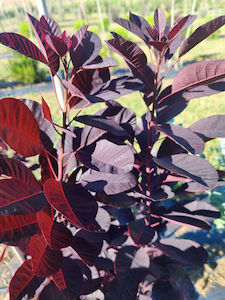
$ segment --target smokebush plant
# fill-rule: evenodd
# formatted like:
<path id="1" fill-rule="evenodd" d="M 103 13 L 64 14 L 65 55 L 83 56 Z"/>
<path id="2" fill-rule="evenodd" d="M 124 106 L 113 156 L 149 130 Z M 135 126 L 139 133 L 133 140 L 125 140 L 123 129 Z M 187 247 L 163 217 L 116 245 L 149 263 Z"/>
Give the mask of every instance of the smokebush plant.
<path id="1" fill-rule="evenodd" d="M 1 175 L 0 188 L 0 234 L 2 243 L 19 246 L 27 258 L 12 278 L 9 288 L 10 300 L 30 299 L 35 295 L 41 299 L 88 299 L 88 295 L 96 291 L 94 299 L 174 299 L 194 299 L 194 287 L 184 271 L 184 267 L 202 266 L 207 260 L 207 251 L 200 245 L 192 240 L 170 237 L 171 228 L 183 225 L 203 230 L 210 230 L 210 222 L 221 215 L 211 204 L 187 197 L 186 201 L 175 202 L 167 201 L 177 195 L 200 192 L 224 185 L 223 174 L 198 155 L 203 151 L 205 142 L 216 137 L 224 137 L 225 115 L 215 115 L 201 120 L 186 128 L 168 122 L 186 108 L 191 99 L 212 95 L 225 90 L 225 60 L 211 60 L 194 63 L 183 68 L 174 79 L 172 85 L 162 89 L 163 76 L 161 71 L 179 47 L 178 61 L 181 57 L 225 23 L 225 16 L 218 17 L 196 29 L 189 38 L 182 42 L 182 32 L 195 20 L 195 16 L 189 15 L 177 21 L 173 28 L 167 28 L 165 14 L 158 8 L 154 15 L 155 26 L 151 27 L 145 19 L 130 12 L 130 20 L 118 18 L 116 22 L 142 39 L 151 53 L 149 63 L 146 55 L 137 44 L 126 40 L 112 31 L 112 38 L 106 42 L 109 48 L 121 56 L 128 65 L 130 75 L 111 79 L 109 68 L 117 65 L 113 59 L 100 57 L 101 42 L 98 36 L 88 30 L 88 26 L 84 25 L 71 36 L 61 30 L 52 19 L 44 16 L 38 21 L 28 13 L 28 18 L 39 43 L 39 48 L 26 38 L 16 33 L 0 33 L 0 42 L 9 47 L 48 66 L 51 76 L 56 76 L 61 63 L 64 70 L 65 79 L 60 79 L 65 92 L 64 106 L 59 104 L 59 113 L 62 117 L 61 125 L 55 123 L 46 99 L 42 98 L 42 104 L 26 99 L 4 98 L 0 100 L 0 130 L 1 142 L 0 171 Z M 132 110 L 125 108 L 115 100 L 121 96 L 139 90 L 146 105 L 146 112 L 138 122 Z M 38 182 L 27 163 L 27 158 L 38 155 L 41 178 Z M 105 103 L 105 108 L 92 115 L 79 116 L 80 110 L 99 102 Z M 14 154 L 10 159 L 6 154 L 9 146 Z M 77 111 L 75 118 L 70 118 L 71 109 Z M 74 126 L 78 122 L 85 124 L 83 128 Z"/>

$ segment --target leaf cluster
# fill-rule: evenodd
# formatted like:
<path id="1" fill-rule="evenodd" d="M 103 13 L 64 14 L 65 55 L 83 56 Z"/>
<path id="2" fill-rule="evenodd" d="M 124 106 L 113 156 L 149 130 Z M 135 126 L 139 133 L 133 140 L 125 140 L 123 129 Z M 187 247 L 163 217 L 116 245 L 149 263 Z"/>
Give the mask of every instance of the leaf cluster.
<path id="1" fill-rule="evenodd" d="M 185 109 L 190 100 L 225 91 L 225 61 L 210 60 L 195 63 L 182 69 L 174 79 L 172 85 L 162 89 L 162 83 L 167 74 L 162 74 L 163 68 L 179 48 L 179 59 L 225 23 L 225 16 L 219 17 L 199 27 L 186 40 L 182 41 L 182 32 L 195 20 L 195 16 L 189 15 L 177 21 L 173 28 L 168 28 L 164 13 L 158 8 L 154 15 L 154 27 L 143 18 L 131 13 L 129 20 L 119 18 L 114 21 L 138 36 L 149 47 L 150 59 L 136 43 L 126 40 L 113 31 L 112 38 L 106 42 L 107 46 L 125 60 L 130 71 L 130 76 L 112 78 L 109 69 L 117 64 L 112 58 L 101 58 L 99 54 L 102 46 L 100 38 L 85 25 L 81 27 L 71 36 L 61 30 L 53 19 L 43 16 L 38 20 L 27 13 L 28 18 L 38 41 L 39 47 L 21 35 L 14 33 L 0 33 L 0 42 L 26 56 L 43 63 L 48 67 L 51 76 L 58 76 L 65 93 L 64 103 L 58 102 L 61 124 L 56 124 L 46 100 L 42 97 L 42 104 L 26 99 L 4 98 L 0 100 L 0 133 L 1 141 L 0 170 L 0 234 L 2 243 L 18 246 L 22 249 L 26 258 L 11 280 L 9 288 L 10 300 L 30 299 L 36 294 L 40 299 L 85 299 L 97 289 L 103 299 L 166 299 L 194 299 L 194 287 L 184 271 L 184 267 L 202 266 L 207 260 L 207 251 L 199 244 L 191 240 L 169 237 L 170 229 L 185 226 L 203 230 L 210 230 L 212 220 L 220 216 L 219 211 L 209 203 L 188 198 L 176 203 L 174 197 L 213 189 L 224 184 L 223 175 L 200 156 L 207 141 L 219 137 L 225 137 L 225 115 L 217 115 L 202 119 L 186 128 L 168 122 Z M 125 108 L 116 101 L 119 97 L 139 90 L 146 106 L 146 112 L 139 121 L 132 110 Z M 81 110 L 102 101 L 106 107 L 93 115 L 79 115 Z M 38 155 L 39 165 L 29 167 L 29 157 Z M 41 177 L 39 182 L 31 172 L 35 167 L 40 168 Z M 64 80 L 57 73 L 61 64 L 64 70 Z M 6 154 L 9 147 L 14 154 L 10 159 Z M 76 116 L 70 120 L 71 110 L 76 110 Z M 78 122 L 84 124 L 83 128 L 75 126 Z"/>

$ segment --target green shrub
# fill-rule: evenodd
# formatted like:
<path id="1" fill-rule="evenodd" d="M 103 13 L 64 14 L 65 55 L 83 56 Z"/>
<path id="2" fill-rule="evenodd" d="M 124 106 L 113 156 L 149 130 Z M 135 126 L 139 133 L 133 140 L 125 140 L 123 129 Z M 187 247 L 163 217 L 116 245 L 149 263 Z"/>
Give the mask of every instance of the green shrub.
<path id="1" fill-rule="evenodd" d="M 40 82 L 44 80 L 46 75 L 46 72 L 42 69 L 39 68 L 39 66 L 38 62 L 31 59 L 21 54 L 17 53 L 15 57 L 9 61 L 8 71 L 11 78 L 25 84 L 30 84 Z"/>

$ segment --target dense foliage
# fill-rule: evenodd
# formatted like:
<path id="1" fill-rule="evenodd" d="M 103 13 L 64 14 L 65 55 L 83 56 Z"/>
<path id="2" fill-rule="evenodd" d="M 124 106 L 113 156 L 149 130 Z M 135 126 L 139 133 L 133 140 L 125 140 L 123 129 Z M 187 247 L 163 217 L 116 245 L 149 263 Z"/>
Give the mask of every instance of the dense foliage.
<path id="1" fill-rule="evenodd" d="M 19 246 L 26 258 L 11 280 L 9 288 L 10 300 L 29 299 L 38 294 L 40 299 L 84 299 L 96 290 L 95 299 L 115 299 L 194 300 L 194 286 L 183 270 L 184 266 L 202 266 L 207 260 L 207 252 L 202 246 L 191 240 L 170 237 L 171 228 L 183 225 L 203 230 L 210 230 L 212 220 L 220 216 L 219 211 L 210 204 L 199 200 L 172 201 L 176 195 L 199 192 L 225 185 L 221 179 L 224 174 L 218 171 L 199 155 L 204 149 L 204 142 L 217 137 L 225 137 L 225 115 L 215 115 L 201 120 L 186 128 L 168 122 L 186 108 L 191 99 L 203 97 L 225 91 L 225 61 L 213 60 L 198 62 L 183 68 L 175 78 L 171 86 L 162 89 L 162 83 L 167 74 L 161 75 L 164 68 L 179 47 L 178 60 L 199 43 L 225 24 L 225 16 L 218 17 L 195 30 L 184 42 L 182 32 L 195 20 L 195 16 L 189 15 L 177 21 L 173 28 L 167 28 L 165 14 L 158 8 L 154 15 L 155 26 L 151 27 L 145 19 L 131 13 L 129 20 L 119 18 L 114 21 L 138 36 L 149 47 L 151 62 L 136 43 L 127 40 L 112 31 L 112 39 L 106 42 L 108 47 L 125 59 L 131 75 L 111 79 L 109 68 L 117 64 L 112 58 L 100 58 L 101 41 L 97 35 L 89 31 L 87 25 L 80 27 L 72 37 L 61 31 L 58 25 L 49 17 L 41 17 L 40 21 L 28 14 L 28 18 L 39 43 L 39 48 L 25 37 L 15 33 L 0 33 L 0 43 L 48 66 L 51 76 L 56 76 L 61 63 L 65 80 L 59 77 L 65 93 L 64 105 L 59 103 L 59 113 L 62 117 L 62 124 L 55 124 L 46 100 L 42 96 L 42 104 L 26 99 L 4 98 L 0 100 L 0 134 L 1 138 L 0 175 L 0 235 L 2 243 Z M 138 122 L 135 113 L 119 104 L 115 99 L 138 90 L 141 94 L 146 105 L 146 112 Z M 81 110 L 98 102 L 105 102 L 105 108 L 93 115 L 79 115 Z M 34 166 L 29 167 L 27 158 L 38 154 L 41 179 L 37 181 L 32 172 Z M 8 146 L 13 152 L 13 158 L 6 155 Z M 76 118 L 70 118 L 71 110 L 77 110 Z M 76 127 L 79 121 L 85 127 Z"/>

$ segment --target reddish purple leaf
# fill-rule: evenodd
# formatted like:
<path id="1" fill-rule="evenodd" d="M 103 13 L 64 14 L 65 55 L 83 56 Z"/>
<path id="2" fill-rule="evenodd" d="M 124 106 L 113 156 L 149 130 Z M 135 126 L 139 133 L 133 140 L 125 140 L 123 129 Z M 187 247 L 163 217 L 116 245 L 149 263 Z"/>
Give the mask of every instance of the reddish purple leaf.
<path id="1" fill-rule="evenodd" d="M 168 136 L 169 138 L 178 144 L 183 148 L 193 154 L 199 154 L 203 152 L 204 150 L 204 141 L 196 134 L 189 129 L 173 124 L 166 124 L 160 125 L 160 124 L 156 126 L 156 129 Z"/>
<path id="2" fill-rule="evenodd" d="M 177 34 L 181 33 L 183 31 L 192 24 L 195 20 L 197 16 L 195 15 L 188 15 L 178 21 L 173 27 L 170 31 L 168 35 L 168 39 L 170 40 L 177 36 Z"/>
<path id="3" fill-rule="evenodd" d="M 157 41 L 150 41 L 149 43 L 148 41 L 148 46 L 152 46 L 157 49 L 157 50 L 161 52 L 168 44 L 169 43 Z"/>
<path id="4" fill-rule="evenodd" d="M 192 124 L 189 128 L 193 131 L 195 132 L 203 138 L 218 138 L 216 137 L 224 138 L 225 136 L 225 116 L 223 115 L 215 115 L 205 118 L 204 118 Z"/>
<path id="5" fill-rule="evenodd" d="M 94 265 L 97 258 L 97 254 L 95 249 L 93 245 L 87 240 L 81 237 L 75 235 L 74 240 L 72 247 L 81 258 L 84 262 L 91 266 Z"/>
<path id="6" fill-rule="evenodd" d="M 220 16 L 202 25 L 195 30 L 183 43 L 180 48 L 179 53 L 179 57 L 183 56 L 186 53 L 202 41 L 225 24 L 225 16 Z"/>
<path id="7" fill-rule="evenodd" d="M 53 35 L 59 37 L 61 37 L 62 33 L 60 28 L 56 22 L 51 18 L 47 16 L 45 16 L 43 15 L 40 19 L 40 24 L 41 24 L 43 29 L 47 31 Z"/>
<path id="8" fill-rule="evenodd" d="M 31 213 L 29 214 L 25 214 L 17 216 L 5 216 L 1 215 L 0 218 L 0 239 L 1 243 L 8 243 L 8 244 L 16 242 L 26 238 L 27 237 L 34 235 L 38 231 L 38 227 L 36 219 L 36 215 L 35 213 Z"/>
<path id="9" fill-rule="evenodd" d="M 51 113 L 50 109 L 48 105 L 42 96 L 42 110 L 44 118 L 51 123 L 52 123 L 52 120 Z"/>
<path id="10" fill-rule="evenodd" d="M 45 57 L 46 60 L 48 65 L 51 70 L 51 71 L 54 76 L 57 72 L 59 68 L 59 57 L 57 53 L 52 49 L 50 47 L 46 41 L 45 38 L 45 33 L 41 30 L 43 29 L 43 25 L 36 19 L 34 17 L 27 13 L 27 16 L 30 23 L 32 27 L 39 44 L 41 51 Z"/>
<path id="11" fill-rule="evenodd" d="M 93 196 L 85 189 L 79 184 L 65 183 L 58 182 L 53 179 L 48 179 L 44 185 L 44 192 L 49 202 L 53 207 L 59 211 L 67 218 L 69 222 L 79 227 L 86 227 L 90 225 L 94 222 L 97 211 L 97 204 Z"/>
<path id="12" fill-rule="evenodd" d="M 36 120 L 26 105 L 17 99 L 13 98 L 4 98 L 0 100 L 0 135 L 3 140 L 14 150 L 20 154 L 26 157 L 35 155 L 40 153 L 41 151 L 40 129 Z"/>
<path id="13" fill-rule="evenodd" d="M 33 273 L 32 268 L 31 260 L 25 260 L 25 261 L 17 270 L 12 279 L 10 283 L 9 288 L 10 300 L 21 300 L 25 298 L 28 299 L 32 299 L 35 295 L 35 294 L 45 279 L 37 276 Z"/>
<path id="14" fill-rule="evenodd" d="M 106 41 L 107 44 L 110 49 L 115 52 L 122 56 L 126 61 L 136 68 L 141 71 L 143 70 L 147 63 L 147 59 L 145 53 L 134 43 L 121 38 L 115 38 L 117 39 L 113 39 Z"/>
<path id="15" fill-rule="evenodd" d="M 54 250 L 49 247 L 43 235 L 40 235 L 36 234 L 31 238 L 30 243 L 30 254 L 32 258 L 32 268 L 35 275 L 42 277 L 48 277 L 57 272 L 61 267 L 63 260 L 62 252 L 58 250 Z"/>
<path id="16" fill-rule="evenodd" d="M 177 154 L 166 157 L 158 158 L 153 158 L 153 160 L 160 166 L 178 175 L 182 175 L 195 181 L 206 186 L 211 186 L 215 185 L 218 180 L 218 174 L 215 168 L 207 161 L 200 157 L 197 157 L 193 155 L 183 154 Z"/>
<path id="17" fill-rule="evenodd" d="M 62 223 L 58 223 L 51 218 L 50 213 L 47 208 L 46 210 L 41 211 L 37 213 L 37 221 L 40 228 L 49 246 L 53 249 L 58 250 L 62 248 L 65 248 L 71 245 L 73 241 L 73 237 L 71 233 L 67 227 Z"/>
<path id="18" fill-rule="evenodd" d="M 157 247 L 165 254 L 171 258 L 173 260 L 179 263 L 190 266 L 201 266 L 207 261 L 208 257 L 207 251 L 201 246 L 197 243 L 191 240 L 185 239 L 165 238 L 167 239 L 162 239 L 157 243 Z"/>
<path id="19" fill-rule="evenodd" d="M 67 45 L 62 38 L 57 37 L 47 33 L 45 37 L 46 41 L 51 48 L 56 53 L 61 57 L 65 56 L 66 52 L 67 54 L 68 49 Z"/>
<path id="20" fill-rule="evenodd" d="M 44 63 L 44 64 L 48 64 L 44 56 L 41 51 L 37 48 L 35 44 L 34 44 L 26 38 L 18 34 L 14 33 L 10 33 L 4 32 L 5 33 L 0 33 L 0 43 L 13 49 L 14 50 L 31 58 Z"/>
<path id="21" fill-rule="evenodd" d="M 134 161 L 134 157 L 132 149 L 129 145 L 117 145 L 104 139 L 96 142 L 95 144 L 88 147 L 84 148 L 78 152 L 77 156 L 79 160 L 86 166 L 97 171 L 106 173 L 119 174 L 123 174 L 127 173 L 133 169 Z"/>

